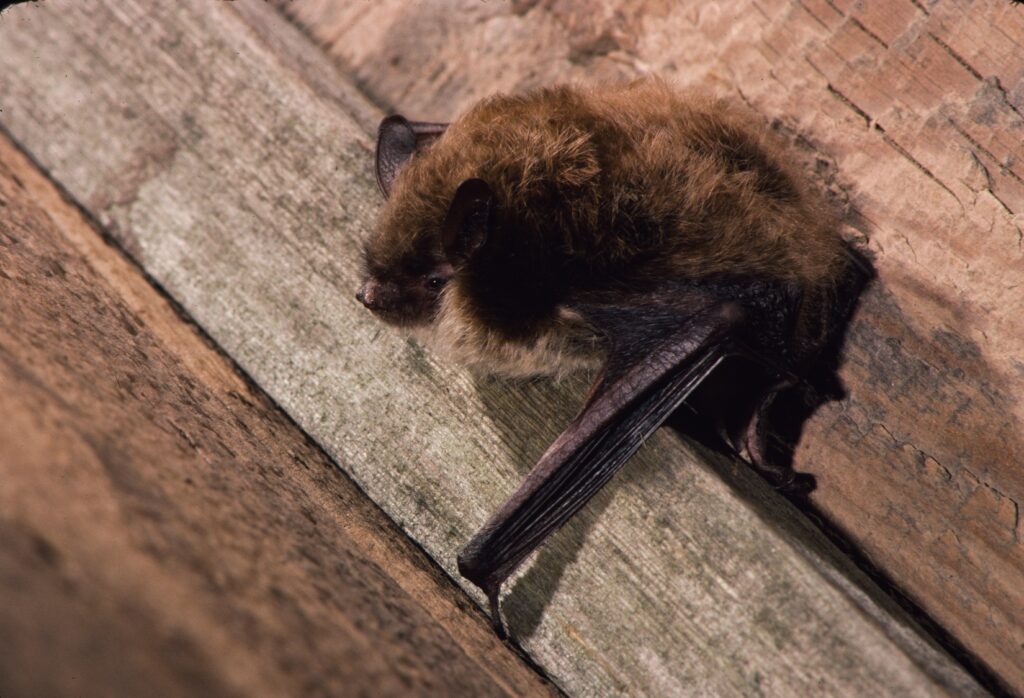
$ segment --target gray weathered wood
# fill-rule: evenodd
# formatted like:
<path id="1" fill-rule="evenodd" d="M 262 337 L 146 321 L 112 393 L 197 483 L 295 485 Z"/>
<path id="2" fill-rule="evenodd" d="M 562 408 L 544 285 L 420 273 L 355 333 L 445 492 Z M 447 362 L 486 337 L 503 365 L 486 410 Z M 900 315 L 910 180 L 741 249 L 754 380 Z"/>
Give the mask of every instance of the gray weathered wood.
<path id="1" fill-rule="evenodd" d="M 360 240 L 373 221 L 378 199 L 369 171 L 369 140 L 362 127 L 324 95 L 329 75 L 314 90 L 298 78 L 302 64 L 280 60 L 265 42 L 267 25 L 253 31 L 231 5 L 194 1 L 173 5 L 155 2 L 87 2 L 18 9 L 5 14 L 0 30 L 0 122 L 189 312 L 441 565 L 454 574 L 455 553 L 568 419 L 582 395 L 583 382 L 513 384 L 472 377 L 375 322 L 354 300 Z M 648 693 L 814 695 L 969 695 L 980 691 L 959 667 L 928 641 L 784 502 L 740 466 L 697 452 L 670 435 L 659 434 L 615 482 L 557 536 L 511 587 L 504 604 L 513 634 L 560 685 L 573 694 Z"/>

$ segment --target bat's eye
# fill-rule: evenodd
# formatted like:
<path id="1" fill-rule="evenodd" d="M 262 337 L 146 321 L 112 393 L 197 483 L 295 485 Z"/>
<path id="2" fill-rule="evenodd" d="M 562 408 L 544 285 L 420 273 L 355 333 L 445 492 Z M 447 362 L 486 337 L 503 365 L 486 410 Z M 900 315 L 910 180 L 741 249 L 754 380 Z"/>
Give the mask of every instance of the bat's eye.
<path id="1" fill-rule="evenodd" d="M 446 283 L 447 279 L 441 276 L 431 276 L 427 278 L 427 287 L 432 290 L 437 291 L 441 289 Z"/>

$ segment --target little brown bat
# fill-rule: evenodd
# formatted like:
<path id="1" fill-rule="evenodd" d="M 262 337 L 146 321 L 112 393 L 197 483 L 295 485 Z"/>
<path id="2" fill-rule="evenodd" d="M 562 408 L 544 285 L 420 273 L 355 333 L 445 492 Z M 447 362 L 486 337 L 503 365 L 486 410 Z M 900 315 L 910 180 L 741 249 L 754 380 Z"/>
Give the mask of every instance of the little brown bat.
<path id="1" fill-rule="evenodd" d="M 833 334 L 836 290 L 851 264 L 828 207 L 760 121 L 722 100 L 677 91 L 661 80 L 647 79 L 623 85 L 582 88 L 564 86 L 483 100 L 450 124 L 415 122 L 391 115 L 379 127 L 376 176 L 386 199 L 378 227 L 365 246 L 366 280 L 356 297 L 383 320 L 407 328 L 461 362 L 508 375 L 558 374 L 585 367 L 602 367 L 580 412 L 540 459 L 520 486 L 459 554 L 459 571 L 488 595 L 495 630 L 503 635 L 498 599 L 501 584 L 528 555 L 587 502 L 725 358 L 738 357 L 753 364 L 764 378 L 738 429 L 728 397 L 709 401 L 711 418 L 730 443 L 779 486 L 791 477 L 765 458 L 763 416 L 775 393 L 796 381 Z"/>

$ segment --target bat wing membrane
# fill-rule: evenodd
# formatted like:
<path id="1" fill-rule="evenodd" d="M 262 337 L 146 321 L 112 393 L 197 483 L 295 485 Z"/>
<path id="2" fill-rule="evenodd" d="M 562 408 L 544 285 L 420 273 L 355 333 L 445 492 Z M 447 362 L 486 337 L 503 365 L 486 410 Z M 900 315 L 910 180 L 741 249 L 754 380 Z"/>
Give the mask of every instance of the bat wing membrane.
<path id="1" fill-rule="evenodd" d="M 459 571 L 488 595 L 495 631 L 504 636 L 498 601 L 501 584 L 532 551 L 587 503 L 724 358 L 738 351 L 733 339 L 744 318 L 744 310 L 735 303 L 716 302 L 687 317 L 676 315 L 670 324 L 664 317 L 648 332 L 616 332 L 616 323 L 636 320 L 636 313 L 623 312 L 623 308 L 596 307 L 580 308 L 590 322 L 609 336 L 609 357 L 581 412 L 546 451 L 517 490 L 469 542 L 459 556 Z M 634 338 L 628 343 L 614 341 L 616 336 Z"/>

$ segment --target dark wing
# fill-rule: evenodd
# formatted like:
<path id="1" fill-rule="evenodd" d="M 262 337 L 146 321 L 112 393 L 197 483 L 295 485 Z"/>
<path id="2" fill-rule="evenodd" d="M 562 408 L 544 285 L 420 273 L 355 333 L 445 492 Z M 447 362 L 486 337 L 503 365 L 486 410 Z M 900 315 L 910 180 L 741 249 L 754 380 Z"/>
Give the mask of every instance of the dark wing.
<path id="1" fill-rule="evenodd" d="M 378 129 L 378 134 L 375 159 L 375 172 L 378 185 L 383 195 L 387 198 L 394 180 L 402 166 L 416 151 L 428 145 L 443 134 L 449 124 L 411 121 L 400 115 L 392 115 L 383 119 Z"/>
<path id="2" fill-rule="evenodd" d="M 517 566 L 551 534 L 572 517 L 599 490 L 723 359 L 734 354 L 748 354 L 736 341 L 746 321 L 747 312 L 737 303 L 706 298 L 674 305 L 578 306 L 586 319 L 609 339 L 609 357 L 582 410 L 539 460 L 518 489 L 487 522 L 462 551 L 458 561 L 460 573 L 482 589 L 489 598 L 495 631 L 504 636 L 498 601 L 500 587 Z"/>

